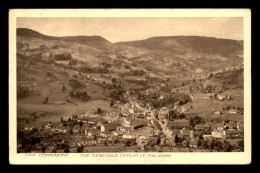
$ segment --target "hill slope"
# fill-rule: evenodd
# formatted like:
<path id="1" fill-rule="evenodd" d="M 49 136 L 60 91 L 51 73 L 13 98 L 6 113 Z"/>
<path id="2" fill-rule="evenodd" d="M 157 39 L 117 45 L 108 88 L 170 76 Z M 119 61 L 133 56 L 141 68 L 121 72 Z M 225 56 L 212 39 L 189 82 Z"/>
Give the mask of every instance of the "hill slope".
<path id="1" fill-rule="evenodd" d="M 235 54 L 242 54 L 243 52 L 243 41 L 230 40 L 226 39 L 219 39 L 210 37 L 190 36 L 168 36 L 164 37 L 154 37 L 144 40 L 125 42 L 119 42 L 115 44 L 137 47 L 145 48 L 151 50 L 155 50 L 168 51 L 177 53 L 182 54 L 188 51 L 200 53 L 214 54 L 219 55 L 223 55 L 225 56 Z"/>
<path id="2" fill-rule="evenodd" d="M 25 28 L 17 28 L 17 36 L 20 37 L 26 37 L 39 38 L 45 40 L 58 40 L 68 42 L 76 42 L 85 45 L 89 45 L 99 47 L 108 46 L 106 45 L 111 45 L 111 43 L 105 39 L 99 36 L 71 36 L 61 37 L 47 36 L 33 30 Z"/>
<path id="3" fill-rule="evenodd" d="M 83 61 L 89 67 L 97 67 L 102 68 L 106 65 L 108 69 L 118 74 L 134 74 L 136 70 L 144 70 L 152 75 L 166 75 L 169 77 L 173 77 L 178 78 L 178 75 L 193 77 L 199 73 L 205 76 L 207 73 L 221 69 L 229 68 L 237 66 L 243 62 L 243 41 L 240 41 L 197 36 L 178 36 L 154 37 L 144 40 L 125 42 L 112 43 L 99 36 L 75 36 L 59 37 L 47 36 L 33 30 L 24 28 L 17 28 L 17 35 L 18 37 L 17 42 L 25 50 L 21 50 L 21 53 L 25 53 L 29 55 L 34 54 L 40 54 L 52 60 L 50 54 L 55 55 L 69 52 L 72 55 L 73 59 L 80 61 L 76 66 L 78 68 Z M 69 64 L 69 61 L 60 61 L 57 63 Z"/>

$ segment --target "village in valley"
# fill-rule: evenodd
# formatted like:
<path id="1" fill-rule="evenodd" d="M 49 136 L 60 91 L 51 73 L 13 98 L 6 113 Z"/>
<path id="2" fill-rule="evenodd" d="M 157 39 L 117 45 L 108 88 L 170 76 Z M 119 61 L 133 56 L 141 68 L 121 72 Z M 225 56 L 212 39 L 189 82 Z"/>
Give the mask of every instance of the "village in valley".
<path id="1" fill-rule="evenodd" d="M 26 29 L 18 29 L 17 56 L 17 67 L 18 79 L 17 94 L 18 99 L 17 116 L 17 153 L 75 153 L 130 152 L 244 152 L 244 137 L 243 58 L 233 52 L 229 55 L 227 51 L 220 55 L 210 52 L 190 52 L 186 55 L 182 53 L 165 53 L 153 48 L 133 47 L 127 43 L 110 44 L 101 39 L 99 45 L 91 46 L 97 43 L 90 42 L 90 45 L 76 41 L 60 40 L 49 37 L 38 36 L 33 31 Z M 239 43 L 231 41 L 219 44 L 233 44 L 234 50 Z M 191 56 L 197 57 L 188 61 L 184 59 Z M 205 63 L 200 60 L 205 56 Z"/>
<path id="2" fill-rule="evenodd" d="M 111 101 L 110 105 L 112 110 L 108 112 L 101 107 L 92 112 L 87 111 L 83 114 L 74 115 L 61 117 L 59 122 L 46 121 L 37 126 L 29 126 L 25 125 L 22 130 L 24 133 L 33 135 L 39 142 L 35 144 L 31 152 L 101 152 L 118 152 L 123 151 L 127 152 L 148 151 L 187 151 L 220 151 L 227 150 L 227 151 L 240 150 L 239 146 L 236 148 L 229 143 L 223 145 L 223 141 L 242 141 L 244 133 L 243 122 L 243 108 L 230 106 L 224 107 L 222 109 L 211 112 L 216 118 L 217 122 L 213 121 L 206 121 L 202 118 L 196 115 L 186 114 L 185 103 L 182 107 L 177 104 L 172 107 L 163 107 L 155 108 L 148 103 L 143 102 L 132 96 L 127 92 L 124 96 L 130 100 L 123 105 L 120 101 Z M 209 94 L 204 94 L 207 100 L 221 102 L 236 99 L 233 95 Z M 153 95 L 154 89 L 144 90 L 145 96 Z M 34 112 L 29 115 L 35 118 L 38 116 L 46 116 L 42 113 Z M 22 143 L 18 143 L 18 149 L 22 148 Z M 163 99 L 161 94 L 158 99 Z M 192 105 L 188 108 L 191 109 Z"/>

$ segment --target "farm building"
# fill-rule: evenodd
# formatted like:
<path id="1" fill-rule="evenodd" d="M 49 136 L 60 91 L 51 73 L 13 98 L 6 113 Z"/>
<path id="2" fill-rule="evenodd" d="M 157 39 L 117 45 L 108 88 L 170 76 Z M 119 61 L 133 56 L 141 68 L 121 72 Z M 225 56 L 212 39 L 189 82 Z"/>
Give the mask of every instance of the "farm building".
<path id="1" fill-rule="evenodd" d="M 117 127 L 121 125 L 117 122 L 112 122 L 110 123 L 106 123 L 101 125 L 101 129 L 100 130 L 101 132 L 110 131 L 116 130 Z"/>

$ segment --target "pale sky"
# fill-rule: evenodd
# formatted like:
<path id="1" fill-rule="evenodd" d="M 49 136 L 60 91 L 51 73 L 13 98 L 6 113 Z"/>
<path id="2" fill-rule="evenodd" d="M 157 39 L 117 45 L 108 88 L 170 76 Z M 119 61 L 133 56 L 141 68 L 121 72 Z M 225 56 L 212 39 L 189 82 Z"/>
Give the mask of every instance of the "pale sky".
<path id="1" fill-rule="evenodd" d="M 45 35 L 54 36 L 71 36 L 84 35 L 88 36 L 97 35 L 102 37 L 111 42 L 127 41 L 147 39 L 148 38 L 158 36 L 203 36 L 239 40 L 243 40 L 243 18 L 235 17 L 237 18 L 204 18 L 200 17 L 194 18 L 187 17 L 183 18 L 178 17 L 174 18 L 170 17 L 158 18 L 115 18 L 113 17 L 105 18 L 54 18 L 34 17 L 36 18 L 17 18 L 17 28 L 28 28 L 39 32 Z"/>

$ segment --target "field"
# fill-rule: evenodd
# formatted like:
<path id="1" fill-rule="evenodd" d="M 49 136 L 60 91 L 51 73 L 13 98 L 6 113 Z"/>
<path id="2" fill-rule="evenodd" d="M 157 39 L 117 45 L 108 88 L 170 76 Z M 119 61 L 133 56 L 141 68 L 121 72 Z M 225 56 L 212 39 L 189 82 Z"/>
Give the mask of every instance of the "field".
<path id="1" fill-rule="evenodd" d="M 196 114 L 205 118 L 213 118 L 220 117 L 220 115 L 214 115 L 214 112 L 217 111 L 222 111 L 223 109 L 223 107 L 231 106 L 231 107 L 235 106 L 236 107 L 243 107 L 244 103 L 243 92 L 245 90 L 239 89 L 235 90 L 230 90 L 226 91 L 223 93 L 220 94 L 223 95 L 232 95 L 234 96 L 234 100 L 228 100 L 222 101 L 210 99 L 208 94 L 198 93 L 196 93 L 192 94 L 193 98 L 192 102 L 187 104 L 184 107 L 188 110 L 184 113 L 191 114 Z M 233 116 L 233 115 L 226 112 L 225 111 L 224 116 Z M 192 109 L 190 108 L 192 105 Z"/>

